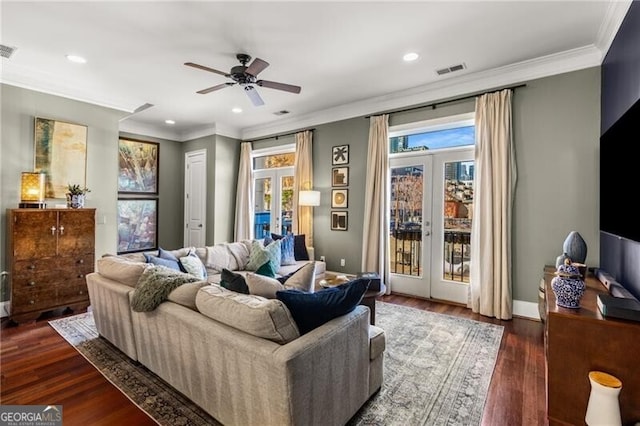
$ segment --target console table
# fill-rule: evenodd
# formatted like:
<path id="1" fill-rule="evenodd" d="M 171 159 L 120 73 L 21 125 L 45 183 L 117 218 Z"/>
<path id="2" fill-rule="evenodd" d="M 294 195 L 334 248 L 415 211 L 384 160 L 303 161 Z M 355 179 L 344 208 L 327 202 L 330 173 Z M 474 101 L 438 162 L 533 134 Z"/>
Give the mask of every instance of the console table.
<path id="1" fill-rule="evenodd" d="M 607 289 L 590 272 L 585 280 L 587 287 L 579 309 L 568 309 L 557 306 L 551 284 L 556 269 L 552 266 L 545 266 L 543 296 L 540 301 L 542 317 L 545 325 L 544 339 L 546 360 L 547 414 L 550 426 L 559 425 L 583 425 L 590 393 L 589 372 L 594 370 L 608 373 L 622 380 L 622 389 L 619 399 L 623 424 L 631 424 L 640 420 L 640 322 L 604 318 L 599 311 L 596 298 L 599 293 L 607 293 Z"/>

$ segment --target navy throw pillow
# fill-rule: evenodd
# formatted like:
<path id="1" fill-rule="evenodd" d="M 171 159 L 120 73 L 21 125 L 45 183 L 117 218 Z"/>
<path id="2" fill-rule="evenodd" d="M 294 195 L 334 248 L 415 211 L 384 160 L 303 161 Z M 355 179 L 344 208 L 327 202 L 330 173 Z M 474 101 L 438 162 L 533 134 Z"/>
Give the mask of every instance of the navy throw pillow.
<path id="1" fill-rule="evenodd" d="M 247 285 L 244 277 L 240 274 L 235 273 L 223 267 L 221 274 L 221 278 L 220 285 L 225 288 L 229 290 L 244 294 L 250 294 L 249 289 Z"/>
<path id="2" fill-rule="evenodd" d="M 291 313 L 293 318 L 298 326 L 300 333 L 304 334 L 318 327 L 334 318 L 344 315 L 354 310 L 361 301 L 364 294 L 368 290 L 370 279 L 357 279 L 341 285 L 321 290 L 314 293 L 308 293 L 292 289 L 277 291 L 276 298 L 284 303 Z"/>

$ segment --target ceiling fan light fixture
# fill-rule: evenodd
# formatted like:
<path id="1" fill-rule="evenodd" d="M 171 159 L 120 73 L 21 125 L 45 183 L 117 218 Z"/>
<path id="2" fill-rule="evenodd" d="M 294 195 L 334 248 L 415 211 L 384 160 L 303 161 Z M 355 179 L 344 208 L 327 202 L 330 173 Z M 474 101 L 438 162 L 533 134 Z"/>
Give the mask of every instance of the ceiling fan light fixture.
<path id="1" fill-rule="evenodd" d="M 403 57 L 403 60 L 407 62 L 411 62 L 416 60 L 419 58 L 419 54 L 414 52 L 408 52 L 410 53 L 406 53 Z"/>

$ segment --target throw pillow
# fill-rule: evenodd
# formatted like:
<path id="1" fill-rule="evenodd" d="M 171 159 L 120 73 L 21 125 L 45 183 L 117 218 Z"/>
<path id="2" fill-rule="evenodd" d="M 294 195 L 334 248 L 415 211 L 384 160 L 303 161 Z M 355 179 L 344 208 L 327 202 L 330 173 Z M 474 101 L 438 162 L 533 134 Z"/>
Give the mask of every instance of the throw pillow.
<path id="1" fill-rule="evenodd" d="M 134 311 L 139 312 L 145 312 L 152 311 L 165 301 L 171 292 L 182 284 L 200 281 L 196 277 L 173 269 L 162 266 L 149 267 L 143 272 L 133 293 L 131 300 L 131 306 Z"/>
<path id="2" fill-rule="evenodd" d="M 197 311 L 195 300 L 198 290 L 203 287 L 209 285 L 209 283 L 205 281 L 200 281 L 192 283 L 186 283 L 176 288 L 168 294 L 167 299 L 172 302 L 176 303 L 189 308 L 195 311 Z"/>
<path id="3" fill-rule="evenodd" d="M 297 261 L 304 260 L 310 260 L 306 244 L 305 237 L 305 233 L 300 235 L 294 235 L 294 256 Z M 281 240 L 285 236 L 271 233 L 271 237 L 275 240 Z"/>
<path id="4" fill-rule="evenodd" d="M 296 260 L 294 252 L 294 234 L 289 234 L 281 239 L 281 250 L 282 252 L 281 265 L 285 266 L 286 265 L 292 265 L 296 264 Z"/>
<path id="5" fill-rule="evenodd" d="M 180 258 L 180 262 L 185 270 L 185 272 L 195 276 L 201 280 L 206 280 L 208 275 L 206 269 L 204 265 L 198 256 L 193 252 L 188 255 Z"/>
<path id="6" fill-rule="evenodd" d="M 276 292 L 285 289 L 284 285 L 274 278 L 269 277 L 253 273 L 247 273 L 245 277 L 247 286 L 249 290 L 249 294 L 263 297 L 269 299 L 276 299 Z"/>
<path id="7" fill-rule="evenodd" d="M 267 246 L 265 248 L 260 241 L 254 240 L 252 243 L 250 257 L 245 269 L 249 271 L 255 271 L 267 261 L 271 262 L 274 270 L 278 271 L 281 261 L 281 244 L 279 240 L 273 242 Z"/>
<path id="8" fill-rule="evenodd" d="M 256 274 L 257 274 L 268 277 L 275 278 L 276 274 L 276 270 L 273 269 L 273 264 L 272 266 L 271 262 L 267 261 L 261 266 L 256 270 Z"/>
<path id="9" fill-rule="evenodd" d="M 178 260 L 167 259 L 145 253 L 144 254 L 147 263 L 150 263 L 155 265 L 162 266 L 178 271 L 182 272 Z"/>
<path id="10" fill-rule="evenodd" d="M 276 292 L 280 290 L 293 289 L 305 292 L 313 292 L 314 288 L 315 272 L 315 262 L 309 262 L 289 276 L 286 280 L 282 281 L 278 279 L 271 277 L 250 273 L 246 274 L 246 283 L 249 290 L 249 294 L 261 296 L 270 299 L 276 298 Z"/>
<path id="11" fill-rule="evenodd" d="M 223 269 L 221 273 L 221 278 L 220 285 L 225 288 L 232 291 L 239 293 L 246 294 L 250 293 L 244 277 L 243 275 L 233 272 L 227 269 Z"/>
<path id="12" fill-rule="evenodd" d="M 370 283 L 369 279 L 357 279 L 336 287 L 324 289 L 314 293 L 306 293 L 293 289 L 276 291 L 276 298 L 282 301 L 289 309 L 302 335 L 309 332 L 334 318 L 344 315 L 354 310 L 360 302 Z"/>
<path id="13" fill-rule="evenodd" d="M 176 256 L 171 252 L 166 250 L 161 247 L 159 247 L 158 257 L 162 259 L 164 259 L 172 261 L 177 262 L 179 267 L 182 272 L 187 272 L 185 268 L 181 265 L 179 260 L 177 256 Z"/>
<path id="14" fill-rule="evenodd" d="M 315 262 L 308 262 L 292 274 L 287 279 L 282 282 L 285 288 L 293 288 L 301 290 L 307 292 L 313 292 L 315 284 L 315 271 L 316 269 Z"/>
<path id="15" fill-rule="evenodd" d="M 271 236 L 271 234 L 269 233 L 267 234 L 266 234 L 263 240 L 263 245 L 266 246 L 273 242 L 274 240 Z"/>

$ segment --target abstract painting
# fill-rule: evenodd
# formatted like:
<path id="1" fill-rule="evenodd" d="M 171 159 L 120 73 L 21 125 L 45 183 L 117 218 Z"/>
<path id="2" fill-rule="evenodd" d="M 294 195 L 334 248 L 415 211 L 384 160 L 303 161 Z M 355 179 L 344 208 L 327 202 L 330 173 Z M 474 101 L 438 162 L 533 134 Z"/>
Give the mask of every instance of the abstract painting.
<path id="1" fill-rule="evenodd" d="M 159 143 L 141 141 L 121 138 L 119 141 L 119 161 L 118 190 L 121 193 L 144 194 L 158 194 Z"/>
<path id="2" fill-rule="evenodd" d="M 342 145 L 340 146 L 336 146 L 332 147 L 332 165 L 340 165 L 349 163 L 349 145 Z"/>
<path id="3" fill-rule="evenodd" d="M 158 221 L 157 210 L 158 199 L 119 199 L 117 207 L 118 211 L 118 244 L 117 253 L 123 253 L 152 250 L 157 248 L 157 225 Z"/>
<path id="4" fill-rule="evenodd" d="M 69 184 L 86 187 L 87 126 L 50 119 L 35 117 L 35 160 L 34 171 L 46 174 L 45 187 L 45 198 L 66 198 L 67 188 Z"/>

